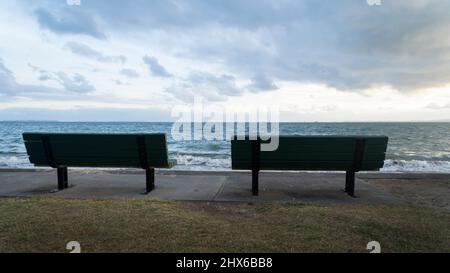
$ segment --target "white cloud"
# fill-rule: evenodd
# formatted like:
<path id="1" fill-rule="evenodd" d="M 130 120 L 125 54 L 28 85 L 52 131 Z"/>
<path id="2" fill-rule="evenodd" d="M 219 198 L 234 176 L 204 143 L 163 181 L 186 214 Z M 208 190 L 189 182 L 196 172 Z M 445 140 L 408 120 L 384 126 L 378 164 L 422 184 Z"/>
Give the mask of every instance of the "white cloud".
<path id="1" fill-rule="evenodd" d="M 60 83 L 66 92 L 67 91 L 79 93 L 86 93 L 94 91 L 95 87 L 82 75 L 78 73 L 73 74 L 75 75 L 69 76 L 63 72 L 51 72 L 29 64 L 30 67 L 39 74 L 39 81 L 56 81 Z"/>
<path id="2" fill-rule="evenodd" d="M 147 66 L 152 75 L 160 77 L 171 77 L 172 75 L 167 71 L 165 67 L 163 67 L 155 57 L 148 56 L 144 56 L 143 59 L 144 62 Z"/>
<path id="3" fill-rule="evenodd" d="M 60 34 L 82 34 L 90 36 L 101 39 L 105 39 L 106 38 L 105 34 L 100 31 L 98 26 L 91 14 L 80 9 L 74 8 L 70 9 L 66 9 L 60 10 L 60 14 L 57 16 L 45 9 L 40 8 L 35 11 L 36 16 L 40 27 L 47 30 Z"/>
<path id="4" fill-rule="evenodd" d="M 450 102 L 445 104 L 440 104 L 433 102 L 431 103 L 430 103 L 425 107 L 427 108 L 435 110 L 437 110 L 450 109 Z"/>
<path id="5" fill-rule="evenodd" d="M 83 44 L 83 43 L 71 41 L 71 42 L 66 43 L 65 47 L 67 48 L 73 53 L 83 57 L 90 58 L 96 60 L 100 62 L 111 63 L 119 63 L 124 64 L 127 60 L 125 56 L 122 55 L 118 56 L 112 56 L 106 55 L 98 51 L 93 49 L 87 45 Z"/>
<path id="6" fill-rule="evenodd" d="M 65 72 L 60 72 L 57 74 L 58 78 L 66 90 L 75 92 L 80 93 L 85 93 L 90 92 L 95 90 L 95 87 L 88 82 L 84 76 L 79 74 L 75 74 L 71 77 L 67 76 Z"/>
<path id="7" fill-rule="evenodd" d="M 5 42 L 0 46 L 0 56 L 3 60 L 0 67 L 0 97 L 10 109 L 25 99 L 51 108 L 56 104 L 44 100 L 50 97 L 65 103 L 76 101 L 117 104 L 132 103 L 132 107 L 154 105 L 172 105 L 191 101 L 195 95 L 218 103 L 240 104 L 276 104 L 285 110 L 286 115 L 303 120 L 349 120 L 356 119 L 379 120 L 435 119 L 450 112 L 446 105 L 450 98 L 450 32 L 449 1 L 384 1 L 380 7 L 370 7 L 363 1 L 344 0 L 340 1 L 226 1 L 222 2 L 198 1 L 152 1 L 136 0 L 126 4 L 116 0 L 84 1 L 81 6 L 67 6 L 64 1 L 18 1 L 6 0 L 0 2 L 0 35 Z"/>
<path id="8" fill-rule="evenodd" d="M 138 78 L 140 76 L 138 72 L 136 70 L 132 69 L 121 69 L 120 72 L 120 74 L 130 78 Z"/>

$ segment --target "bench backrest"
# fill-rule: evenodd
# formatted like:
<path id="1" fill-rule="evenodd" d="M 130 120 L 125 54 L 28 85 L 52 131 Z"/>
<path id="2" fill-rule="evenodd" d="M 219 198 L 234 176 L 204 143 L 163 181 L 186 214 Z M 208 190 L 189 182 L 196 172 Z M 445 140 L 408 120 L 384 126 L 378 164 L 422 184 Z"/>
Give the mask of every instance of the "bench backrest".
<path id="1" fill-rule="evenodd" d="M 383 167 L 388 140 L 388 137 L 382 136 L 279 136 L 279 146 L 276 151 L 268 152 L 261 151 L 259 155 L 259 169 L 264 170 L 303 170 L 346 171 L 351 170 L 360 171 L 371 171 L 378 170 Z M 255 155 L 254 141 L 246 140 L 236 140 L 236 136 L 232 143 L 232 169 L 241 170 L 251 170 L 254 163 Z"/>
<path id="2" fill-rule="evenodd" d="M 56 167 L 60 166 L 71 167 L 119 167 L 140 168 L 155 167 L 164 168 L 169 166 L 167 143 L 165 134 L 66 134 L 32 133 L 24 133 L 23 137 L 30 161 L 36 166 L 47 166 Z"/>

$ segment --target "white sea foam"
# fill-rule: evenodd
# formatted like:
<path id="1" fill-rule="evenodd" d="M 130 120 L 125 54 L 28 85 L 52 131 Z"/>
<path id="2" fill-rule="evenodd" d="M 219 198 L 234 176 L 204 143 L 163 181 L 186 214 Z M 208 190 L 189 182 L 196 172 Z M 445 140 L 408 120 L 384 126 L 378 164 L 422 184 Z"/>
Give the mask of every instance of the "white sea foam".
<path id="1" fill-rule="evenodd" d="M 450 161 L 434 161 L 412 160 L 386 160 L 383 169 L 380 171 L 385 172 L 433 172 L 446 173 L 450 173 Z"/>
<path id="2" fill-rule="evenodd" d="M 214 158 L 206 156 L 190 155 L 183 154 L 179 154 L 174 156 L 177 161 L 177 169 L 201 170 L 226 170 L 231 168 L 231 158 Z"/>
<path id="3" fill-rule="evenodd" d="M 231 158 L 226 156 L 220 158 L 212 157 L 207 155 L 187 154 L 177 154 L 172 157 L 177 160 L 177 164 L 176 169 L 183 170 L 231 170 Z M 414 160 L 390 160 L 385 161 L 384 167 L 380 170 L 383 172 L 421 172 L 450 173 L 450 161 L 436 161 Z M 0 158 L 0 168 L 32 168 L 33 166 L 29 162 L 27 157 L 11 155 L 2 155 Z"/>
<path id="4" fill-rule="evenodd" d="M 29 163 L 29 162 L 27 157 L 23 157 L 10 155 L 1 155 L 0 158 L 0 167 L 5 168 L 28 168 L 33 166 Z"/>
<path id="5" fill-rule="evenodd" d="M 427 172 L 446 173 L 450 173 L 450 161 L 435 161 L 413 160 L 386 160 L 384 166 L 381 171 L 384 172 Z M 175 156 L 177 163 L 177 169 L 202 170 L 227 170 L 231 169 L 231 158 L 228 157 L 224 158 L 213 158 L 206 156 L 180 154 Z"/>

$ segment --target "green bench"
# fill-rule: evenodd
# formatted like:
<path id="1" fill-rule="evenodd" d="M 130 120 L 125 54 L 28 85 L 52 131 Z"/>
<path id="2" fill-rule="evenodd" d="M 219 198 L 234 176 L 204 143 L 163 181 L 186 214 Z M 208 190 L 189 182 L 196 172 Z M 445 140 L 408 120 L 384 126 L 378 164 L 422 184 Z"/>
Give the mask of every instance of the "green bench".
<path id="1" fill-rule="evenodd" d="M 68 187 L 68 167 L 90 167 L 113 168 L 141 168 L 146 170 L 146 189 L 145 194 L 151 192 L 155 186 L 154 184 L 155 168 L 170 168 L 176 164 L 174 160 L 169 160 L 166 138 L 166 134 L 70 134 L 36 133 L 24 133 L 23 137 L 30 162 L 36 166 L 43 167 L 49 166 L 57 169 L 58 190 L 62 190 Z"/>
<path id="2" fill-rule="evenodd" d="M 383 167 L 388 140 L 388 137 L 382 136 L 279 136 L 279 146 L 277 150 L 270 152 L 261 151 L 261 140 L 240 140 L 235 136 L 231 143 L 232 161 L 232 170 L 252 170 L 252 191 L 254 196 L 258 195 L 259 177 L 259 170 L 266 170 L 321 171 L 346 171 L 346 177 L 345 192 L 354 197 L 355 189 L 355 173 L 361 171 L 377 171 Z"/>

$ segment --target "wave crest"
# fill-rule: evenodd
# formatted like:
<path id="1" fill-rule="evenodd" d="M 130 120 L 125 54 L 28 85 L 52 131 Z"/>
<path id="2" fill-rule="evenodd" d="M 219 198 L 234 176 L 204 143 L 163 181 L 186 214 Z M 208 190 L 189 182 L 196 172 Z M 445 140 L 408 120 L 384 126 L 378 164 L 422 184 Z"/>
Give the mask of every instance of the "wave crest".
<path id="1" fill-rule="evenodd" d="M 386 160 L 383 167 L 381 171 L 384 172 L 433 172 L 446 173 L 450 173 L 450 161 L 435 161 L 413 160 Z"/>

